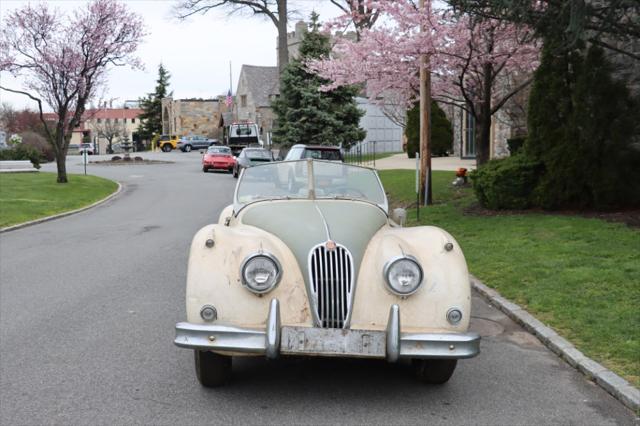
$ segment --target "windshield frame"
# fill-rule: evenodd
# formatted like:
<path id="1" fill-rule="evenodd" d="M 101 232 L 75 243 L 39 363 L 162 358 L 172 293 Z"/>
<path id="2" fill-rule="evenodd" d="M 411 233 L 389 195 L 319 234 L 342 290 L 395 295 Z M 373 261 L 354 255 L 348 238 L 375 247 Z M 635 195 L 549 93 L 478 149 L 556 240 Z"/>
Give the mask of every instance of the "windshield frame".
<path id="1" fill-rule="evenodd" d="M 375 177 L 379 188 L 383 197 L 383 203 L 379 204 L 373 201 L 367 199 L 341 196 L 321 197 L 316 197 L 315 192 L 315 175 L 313 171 L 313 163 L 325 163 L 333 165 L 339 164 L 334 161 L 324 160 L 319 160 L 308 158 L 307 159 L 280 161 L 274 161 L 263 164 L 252 166 L 251 169 L 263 167 L 274 167 L 275 164 L 294 163 L 307 163 L 308 183 L 308 195 L 304 197 L 276 196 L 258 199 L 245 203 L 238 202 L 238 190 L 243 180 L 245 171 L 250 169 L 242 170 L 235 188 L 233 198 L 233 210 L 235 218 L 246 207 L 256 203 L 283 200 L 338 200 L 360 202 L 368 203 L 379 208 L 384 212 L 386 216 L 389 216 L 389 208 L 387 196 L 379 176 L 376 169 L 369 167 L 344 163 L 339 163 L 344 167 L 365 169 L 371 171 Z"/>

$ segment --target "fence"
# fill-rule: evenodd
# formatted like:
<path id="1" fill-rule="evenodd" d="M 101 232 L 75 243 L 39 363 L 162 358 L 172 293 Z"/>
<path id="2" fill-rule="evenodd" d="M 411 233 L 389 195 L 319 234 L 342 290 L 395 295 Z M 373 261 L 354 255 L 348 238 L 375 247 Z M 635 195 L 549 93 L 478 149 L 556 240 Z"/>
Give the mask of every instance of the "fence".
<path id="1" fill-rule="evenodd" d="M 389 141 L 380 142 L 376 141 L 367 141 L 356 144 L 349 149 L 343 152 L 344 161 L 348 163 L 372 167 L 376 167 L 376 160 L 389 155 L 385 153 L 397 152 L 397 144 Z"/>

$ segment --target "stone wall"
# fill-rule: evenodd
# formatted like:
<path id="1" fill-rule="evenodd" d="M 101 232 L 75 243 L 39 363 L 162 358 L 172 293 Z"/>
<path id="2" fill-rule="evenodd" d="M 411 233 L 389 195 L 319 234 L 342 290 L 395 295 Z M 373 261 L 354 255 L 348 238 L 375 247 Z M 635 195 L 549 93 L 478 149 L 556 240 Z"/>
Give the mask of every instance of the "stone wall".
<path id="1" fill-rule="evenodd" d="M 222 139 L 222 131 L 219 127 L 221 117 L 221 113 L 226 111 L 226 106 L 222 99 L 208 99 L 204 100 L 182 99 L 175 100 L 171 98 L 166 98 L 162 100 L 163 115 L 163 133 L 181 136 L 192 135 L 199 135 L 218 139 Z"/>

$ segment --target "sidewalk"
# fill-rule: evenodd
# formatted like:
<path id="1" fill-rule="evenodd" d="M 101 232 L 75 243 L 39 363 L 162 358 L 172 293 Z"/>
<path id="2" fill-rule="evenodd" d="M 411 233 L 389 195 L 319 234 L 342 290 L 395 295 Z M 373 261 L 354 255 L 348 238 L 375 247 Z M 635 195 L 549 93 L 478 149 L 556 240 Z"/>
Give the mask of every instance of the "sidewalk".
<path id="1" fill-rule="evenodd" d="M 415 170 L 416 166 L 416 160 L 408 158 L 406 153 L 402 153 L 378 160 L 376 160 L 376 169 L 380 170 L 397 169 L 406 169 Z M 475 169 L 476 164 L 476 160 L 464 160 L 457 157 L 434 157 L 432 160 L 432 169 L 437 170 L 454 171 L 461 167 L 470 170 Z"/>

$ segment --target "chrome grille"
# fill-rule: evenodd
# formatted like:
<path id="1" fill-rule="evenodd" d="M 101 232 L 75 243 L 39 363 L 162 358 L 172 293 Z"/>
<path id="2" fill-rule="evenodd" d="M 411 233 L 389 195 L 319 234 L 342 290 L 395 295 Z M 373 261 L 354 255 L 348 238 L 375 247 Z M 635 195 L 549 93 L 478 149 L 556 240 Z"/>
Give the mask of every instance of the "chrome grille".
<path id="1" fill-rule="evenodd" d="M 350 312 L 353 288 L 353 261 L 350 252 L 343 246 L 336 244 L 335 249 L 330 250 L 326 248 L 326 243 L 322 243 L 312 249 L 309 256 L 309 266 L 310 284 L 318 320 L 321 327 L 326 328 L 344 328 Z"/>

